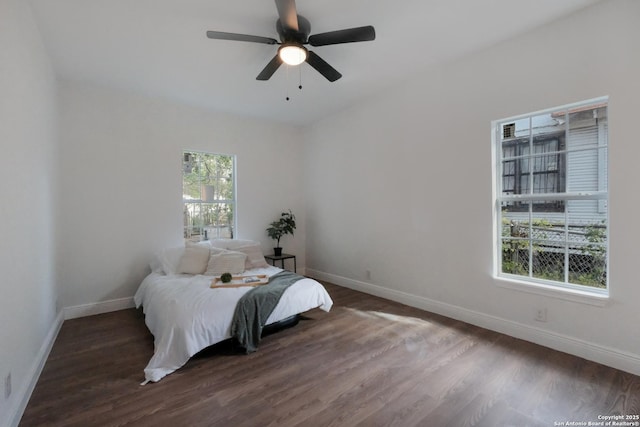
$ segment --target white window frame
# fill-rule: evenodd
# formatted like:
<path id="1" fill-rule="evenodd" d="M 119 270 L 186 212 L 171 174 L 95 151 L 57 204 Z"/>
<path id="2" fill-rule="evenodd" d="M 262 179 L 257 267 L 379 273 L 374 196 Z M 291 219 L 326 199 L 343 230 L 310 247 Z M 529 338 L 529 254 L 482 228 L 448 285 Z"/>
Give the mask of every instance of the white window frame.
<path id="1" fill-rule="evenodd" d="M 559 296 L 565 299 L 597 305 L 604 305 L 608 298 L 610 290 L 609 277 L 609 231 L 608 190 L 603 183 L 608 181 L 599 168 L 598 173 L 598 190 L 585 192 L 572 192 L 569 186 L 569 168 L 567 172 L 565 192 L 542 194 L 538 193 L 503 195 L 502 190 L 503 181 L 502 134 L 503 125 L 516 121 L 546 114 L 565 111 L 568 119 L 569 111 L 578 108 L 605 104 L 608 110 L 608 97 L 601 97 L 585 101 L 503 119 L 492 121 L 493 210 L 494 228 L 493 274 L 498 285 L 543 295 Z M 563 282 L 533 277 L 531 263 L 534 238 L 531 231 L 524 240 L 529 242 L 529 271 L 528 276 L 502 272 L 503 243 L 502 228 L 502 203 L 520 201 L 524 202 L 545 201 L 543 200 L 568 202 L 574 200 L 597 200 L 598 212 L 606 214 L 606 239 L 604 244 L 606 269 L 606 289 L 569 283 L 568 277 L 569 273 L 568 260 L 571 243 L 569 239 L 567 226 L 563 243 L 565 247 L 564 278 Z M 608 138 L 604 138 L 605 143 L 600 139 L 597 147 L 599 167 L 608 156 Z M 574 151 L 568 144 L 568 138 L 564 150 L 567 156 Z M 533 217 L 532 208 L 529 208 L 529 226 L 531 226 Z M 535 155 L 531 149 L 528 159 L 533 159 Z M 567 119 L 565 135 L 568 135 L 569 124 Z M 567 224 L 568 209 L 565 209 L 565 224 Z M 603 132 L 602 126 L 599 126 L 598 133 Z M 532 146 L 534 135 L 530 136 Z M 530 173 L 531 182 L 534 174 Z M 528 188 L 533 188 L 533 181 Z"/>
<path id="2" fill-rule="evenodd" d="M 231 154 L 217 153 L 185 149 L 182 153 L 182 189 L 183 193 L 182 202 L 184 212 L 187 204 L 195 204 L 200 205 L 199 210 L 202 211 L 202 205 L 210 205 L 221 204 L 230 205 L 233 213 L 233 218 L 231 226 L 231 237 L 237 236 L 237 219 L 238 215 L 237 208 L 237 157 Z M 187 154 L 194 154 L 212 156 L 222 156 L 231 158 L 232 162 L 232 178 L 231 176 L 232 195 L 232 199 L 218 199 L 214 197 L 209 200 L 202 199 L 208 194 L 205 188 L 200 189 L 200 199 L 186 199 L 184 193 L 184 184 L 186 157 Z M 203 230 L 208 232 L 199 235 L 201 240 L 208 239 L 213 239 L 219 237 L 227 237 L 219 235 L 219 230 L 215 233 L 211 233 L 211 229 L 202 224 Z M 183 225 L 183 232 L 185 240 L 193 240 L 192 236 L 188 235 L 189 225 L 185 222 Z M 201 186 L 206 188 L 206 185 Z"/>

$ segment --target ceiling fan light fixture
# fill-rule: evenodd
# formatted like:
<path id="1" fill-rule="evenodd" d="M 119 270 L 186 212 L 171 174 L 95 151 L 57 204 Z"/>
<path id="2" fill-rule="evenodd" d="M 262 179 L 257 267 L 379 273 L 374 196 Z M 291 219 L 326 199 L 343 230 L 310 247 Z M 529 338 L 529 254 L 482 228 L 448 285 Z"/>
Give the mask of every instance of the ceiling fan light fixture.
<path id="1" fill-rule="evenodd" d="M 299 65 L 307 59 L 307 49 L 301 45 L 294 43 L 283 44 L 278 50 L 278 54 L 281 60 L 285 63 L 289 65 L 294 66 Z"/>

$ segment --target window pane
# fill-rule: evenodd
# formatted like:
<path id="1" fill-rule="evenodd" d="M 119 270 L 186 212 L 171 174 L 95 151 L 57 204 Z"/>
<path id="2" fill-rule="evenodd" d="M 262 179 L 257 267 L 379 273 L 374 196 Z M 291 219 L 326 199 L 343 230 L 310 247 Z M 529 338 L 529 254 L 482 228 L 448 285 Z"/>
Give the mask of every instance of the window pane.
<path id="1" fill-rule="evenodd" d="M 564 282 L 565 260 L 565 247 L 564 242 L 559 242 L 556 240 L 536 240 L 532 242 L 533 248 L 532 276 L 536 278 L 555 281 Z"/>
<path id="2" fill-rule="evenodd" d="M 501 124 L 502 127 L 501 138 L 502 158 L 506 159 L 507 158 L 516 157 L 522 155 L 520 151 L 521 144 L 527 145 L 530 138 L 529 118 L 525 118 Z"/>
<path id="3" fill-rule="evenodd" d="M 524 143 L 519 146 L 518 152 L 519 156 L 523 156 L 520 161 L 520 168 L 522 173 L 529 174 L 529 167 L 530 161 L 529 157 L 530 153 L 530 145 L 527 139 Z"/>
<path id="4" fill-rule="evenodd" d="M 529 276 L 529 252 L 530 242 L 526 240 L 511 239 L 507 238 L 502 240 L 501 244 L 502 260 L 502 272 L 504 273 L 521 275 L 525 276 Z"/>
<path id="5" fill-rule="evenodd" d="M 524 138 L 528 139 L 530 136 L 530 120 L 528 117 L 512 121 L 515 125 L 515 138 Z"/>
<path id="6" fill-rule="evenodd" d="M 185 174 L 183 177 L 183 200 L 200 200 L 200 181 L 198 176 L 192 173 L 190 174 Z"/>
<path id="7" fill-rule="evenodd" d="M 531 239 L 533 239 L 532 246 L 532 276 L 539 279 L 559 281 L 564 282 L 564 273 L 566 238 L 566 228 L 564 210 L 562 201 L 538 201 L 532 201 Z M 555 206 L 559 206 L 558 212 L 549 212 L 549 206 Z"/>
<path id="8" fill-rule="evenodd" d="M 203 174 L 202 155 L 199 153 L 185 153 L 184 157 L 190 159 L 189 164 L 185 163 L 183 166 L 183 200 L 201 200 L 202 196 L 201 192 L 203 180 Z"/>
<path id="9" fill-rule="evenodd" d="M 598 181 L 598 191 L 608 191 L 608 167 L 607 148 L 602 148 L 598 150 L 598 174 L 599 172 Z"/>
<path id="10" fill-rule="evenodd" d="M 530 160 L 526 159 L 521 161 L 522 167 L 522 172 L 519 176 L 517 194 L 530 194 L 530 176 L 528 172 L 528 166 Z"/>
<path id="11" fill-rule="evenodd" d="M 572 244 L 569 249 L 569 283 L 599 288 L 606 288 L 607 279 L 606 274 L 607 269 L 606 262 L 606 246 L 599 244 L 588 244 L 584 245 L 578 244 Z"/>
<path id="12" fill-rule="evenodd" d="M 571 200 L 569 204 L 569 282 L 587 286 L 606 287 L 606 274 L 607 226 L 606 215 L 597 213 L 598 205 L 603 200 Z"/>
<path id="13" fill-rule="evenodd" d="M 568 161 L 569 189 L 573 192 L 585 192 L 598 190 L 598 150 L 583 150 L 579 151 L 569 152 L 567 157 Z"/>
<path id="14" fill-rule="evenodd" d="M 531 117 L 531 130 L 534 141 L 543 139 L 545 140 L 557 137 L 564 134 L 566 128 L 564 122 L 565 122 L 563 113 L 560 117 L 553 113 L 543 113 L 545 114 L 536 115 Z"/>
<path id="15" fill-rule="evenodd" d="M 198 203 L 185 203 L 184 206 L 184 237 L 188 239 L 199 240 L 201 235 L 203 235 L 202 224 L 202 214 L 201 205 Z"/>
<path id="16" fill-rule="evenodd" d="M 528 239 L 529 235 L 528 219 L 529 217 L 529 203 L 513 202 L 515 203 L 502 202 L 501 207 L 502 218 L 501 235 L 502 272 L 505 273 L 529 276 L 529 269 L 530 243 Z"/>
<path id="17" fill-rule="evenodd" d="M 570 241 L 578 243 L 606 243 L 607 233 L 607 221 L 606 210 L 603 214 L 598 211 L 601 200 L 572 200 L 567 202 L 568 208 L 568 222 L 570 230 Z"/>
<path id="18" fill-rule="evenodd" d="M 608 113 L 606 104 L 602 103 L 594 106 L 586 106 L 569 109 L 568 116 L 569 123 L 568 128 L 568 135 L 569 143 L 572 148 L 595 148 L 599 145 L 607 145 L 606 128 L 608 121 Z"/>
<path id="19" fill-rule="evenodd" d="M 565 193 L 565 175 L 566 153 L 556 153 L 545 154 L 534 157 L 532 160 L 534 164 L 533 187 L 533 193 Z M 534 146 L 540 153 L 547 153 L 551 150 L 555 150 L 557 146 L 557 141 L 553 140 L 550 144 L 538 144 Z"/>
<path id="20" fill-rule="evenodd" d="M 532 213 L 531 238 L 535 239 L 555 242 L 564 245 L 566 228 L 563 201 L 560 200 L 556 201 L 532 201 Z M 549 206 L 557 206 L 558 210 L 554 212 L 549 212 Z"/>
<path id="21" fill-rule="evenodd" d="M 232 238 L 233 234 L 233 211 L 230 204 L 224 203 L 216 203 L 211 205 L 210 206 L 210 222 L 206 225 L 207 232 L 207 236 L 209 239 L 214 238 Z"/>
<path id="22" fill-rule="evenodd" d="M 502 189 L 503 195 L 507 195 L 516 194 L 515 191 L 515 177 L 513 176 L 504 176 L 503 178 L 503 182 Z"/>
<path id="23" fill-rule="evenodd" d="M 529 207 L 529 202 L 501 202 L 502 228 L 502 236 L 519 237 L 528 237 Z"/>
<path id="24" fill-rule="evenodd" d="M 200 195 L 199 188 L 199 184 L 189 182 L 185 180 L 183 182 L 183 200 L 186 201 L 194 200 L 198 200 Z"/>
<path id="25" fill-rule="evenodd" d="M 546 139 L 541 137 L 534 140 L 532 153 L 530 140 L 524 139 L 509 141 L 510 146 L 503 149 L 503 153 L 508 153 L 510 157 L 502 161 L 501 170 L 503 181 L 502 191 L 504 195 L 517 194 L 546 193 L 562 193 L 566 191 L 565 181 L 566 173 L 566 153 L 562 152 L 564 148 L 563 138 L 553 134 Z"/>
<path id="26" fill-rule="evenodd" d="M 529 184 L 529 174 L 528 170 L 529 160 L 528 158 L 519 158 L 515 160 L 502 161 L 502 195 L 528 194 Z"/>

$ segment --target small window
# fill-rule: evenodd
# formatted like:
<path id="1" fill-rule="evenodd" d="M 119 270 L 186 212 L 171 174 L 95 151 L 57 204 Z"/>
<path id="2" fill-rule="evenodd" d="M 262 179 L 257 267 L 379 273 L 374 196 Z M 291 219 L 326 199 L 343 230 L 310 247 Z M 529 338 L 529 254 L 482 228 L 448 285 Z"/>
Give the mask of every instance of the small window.
<path id="1" fill-rule="evenodd" d="M 182 155 L 183 179 L 183 223 L 184 238 L 193 241 L 207 240 L 214 238 L 234 238 L 236 205 L 235 192 L 235 156 L 186 151 Z"/>
<path id="2" fill-rule="evenodd" d="M 554 286 L 584 290 L 595 293 L 606 293 L 608 285 L 608 188 L 607 184 L 608 116 L 607 99 L 604 98 L 494 122 L 494 149 L 496 156 L 496 190 L 495 203 L 497 215 L 496 257 L 497 275 Z"/>

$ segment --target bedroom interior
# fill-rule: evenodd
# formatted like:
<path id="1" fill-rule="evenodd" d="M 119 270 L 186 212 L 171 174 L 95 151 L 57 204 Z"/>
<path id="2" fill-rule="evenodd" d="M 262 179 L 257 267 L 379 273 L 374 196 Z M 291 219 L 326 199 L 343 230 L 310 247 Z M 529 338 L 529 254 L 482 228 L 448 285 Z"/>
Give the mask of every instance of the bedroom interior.
<path id="1" fill-rule="evenodd" d="M 358 369 L 342 372 L 352 383 L 332 386 L 340 402 L 317 394 L 313 409 L 327 417 L 331 407 L 355 412 L 352 421 L 367 423 L 358 408 L 385 421 L 379 402 L 389 402 L 390 417 L 417 406 L 415 425 L 430 413 L 449 416 L 464 409 L 470 425 L 482 425 L 493 417 L 523 417 L 523 425 L 549 425 L 549 421 L 608 415 L 637 415 L 640 410 L 637 268 L 639 224 L 635 218 L 640 199 L 632 184 L 640 181 L 636 123 L 640 109 L 639 2 L 631 0 L 515 2 L 481 2 L 409 1 L 388 11 L 381 2 L 367 8 L 359 1 L 331 2 L 304 5 L 304 14 L 313 24 L 312 34 L 369 24 L 376 27 L 375 41 L 317 49 L 344 77 L 332 83 L 308 67 L 301 69 L 304 90 L 298 91 L 298 73 L 277 72 L 265 83 L 254 78 L 275 53 L 250 44 L 228 47 L 206 37 L 207 29 L 271 35 L 277 15 L 271 1 L 251 11 L 213 1 L 158 2 L 145 20 L 148 2 L 124 6 L 111 2 L 0 1 L 0 138 L 3 150 L 0 186 L 2 219 L 0 324 L 0 425 L 18 426 L 31 396 L 50 395 L 38 405 L 56 405 L 66 394 L 39 388 L 51 383 L 52 368 L 99 351 L 122 351 L 129 355 L 106 370 L 97 387 L 111 387 L 126 396 L 141 392 L 142 371 L 152 354 L 153 341 L 132 300 L 156 252 L 183 243 L 180 161 L 184 150 L 229 154 L 237 157 L 237 237 L 259 241 L 265 255 L 274 249 L 264 227 L 285 208 L 296 212 L 296 235 L 282 237 L 287 252 L 296 255 L 298 271 L 323 283 L 336 304 L 328 314 L 313 310 L 297 326 L 267 337 L 257 353 L 237 358 L 206 355 L 157 384 L 143 386 L 150 399 L 163 394 L 164 381 L 180 385 L 185 392 L 201 371 L 221 376 L 219 369 L 239 372 L 242 360 L 263 361 L 271 370 L 261 387 L 282 387 L 283 355 L 305 357 L 322 343 L 336 352 L 320 352 L 315 364 L 337 369 L 342 357 L 377 373 L 374 383 L 363 382 Z M 498 119 L 606 96 L 609 104 L 609 277 L 607 298 L 595 299 L 510 284 L 494 275 L 491 123 Z M 197 395 L 185 395 L 174 417 L 184 416 L 188 398 L 202 398 L 228 410 L 254 396 L 227 377 L 222 394 L 206 383 Z M 302 401 L 286 403 L 270 393 L 268 402 L 295 416 Z M 398 48 L 403 28 L 419 48 L 410 55 Z M 351 323 L 371 332 L 354 349 Z M 416 371 L 383 365 L 397 356 Z M 78 378 L 67 386 L 89 391 L 95 385 Z M 482 369 L 497 375 L 483 388 Z M 425 374 L 425 384 L 418 383 L 400 380 Z M 370 359 L 358 360 L 355 353 L 369 351 Z M 440 346 L 438 332 L 453 339 Z M 449 369 L 434 369 L 454 357 Z M 295 89 L 289 102 L 284 99 L 289 86 Z M 113 333 L 111 345 L 98 338 Z M 357 394 L 361 385 L 375 395 Z M 290 363 L 292 372 L 309 366 Z M 65 396 L 71 402 L 78 389 Z"/>

